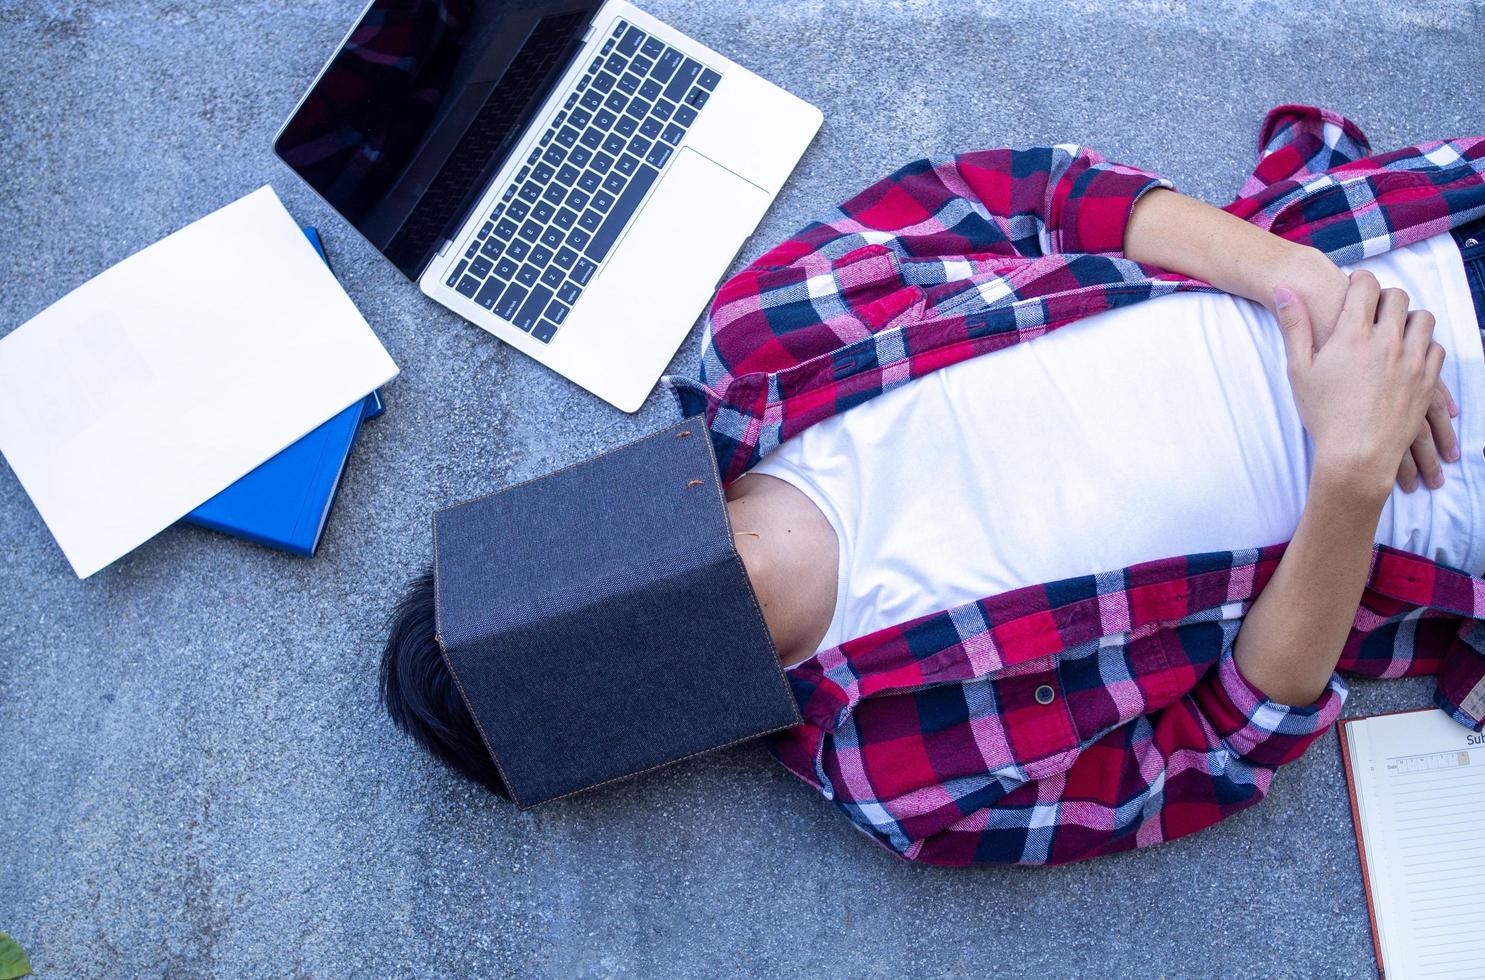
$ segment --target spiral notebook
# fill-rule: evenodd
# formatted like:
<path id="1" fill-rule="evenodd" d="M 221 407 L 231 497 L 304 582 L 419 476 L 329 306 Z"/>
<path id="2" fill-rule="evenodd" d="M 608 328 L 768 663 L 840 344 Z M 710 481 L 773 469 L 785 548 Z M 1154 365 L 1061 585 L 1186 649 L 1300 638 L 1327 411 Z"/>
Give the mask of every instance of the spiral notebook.
<path id="1" fill-rule="evenodd" d="M 1393 980 L 1416 977 L 1485 977 L 1485 903 L 1480 896 L 1481 881 L 1485 881 L 1485 736 L 1459 725 L 1443 712 L 1432 708 L 1341 720 L 1337 727 L 1351 801 L 1379 973 Z"/>

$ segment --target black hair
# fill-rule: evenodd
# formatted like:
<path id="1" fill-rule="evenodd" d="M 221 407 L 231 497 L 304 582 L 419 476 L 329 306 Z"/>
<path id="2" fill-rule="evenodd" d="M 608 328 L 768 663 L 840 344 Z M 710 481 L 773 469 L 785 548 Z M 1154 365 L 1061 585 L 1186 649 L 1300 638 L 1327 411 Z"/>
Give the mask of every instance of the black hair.
<path id="1" fill-rule="evenodd" d="M 388 638 L 381 663 L 379 682 L 381 700 L 396 726 L 452 769 L 506 799 L 510 794 L 491 758 L 443 656 L 435 632 L 434 580 L 431 568 L 411 582 L 390 617 Z"/>

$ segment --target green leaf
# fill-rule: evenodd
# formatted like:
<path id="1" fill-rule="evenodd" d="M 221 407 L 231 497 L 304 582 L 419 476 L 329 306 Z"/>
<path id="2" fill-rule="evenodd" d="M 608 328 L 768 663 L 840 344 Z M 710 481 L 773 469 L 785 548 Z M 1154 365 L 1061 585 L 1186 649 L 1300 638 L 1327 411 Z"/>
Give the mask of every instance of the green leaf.
<path id="1" fill-rule="evenodd" d="M 32 969 L 27 955 L 20 945 L 4 932 L 0 932 L 0 980 L 13 980 L 32 974 Z"/>

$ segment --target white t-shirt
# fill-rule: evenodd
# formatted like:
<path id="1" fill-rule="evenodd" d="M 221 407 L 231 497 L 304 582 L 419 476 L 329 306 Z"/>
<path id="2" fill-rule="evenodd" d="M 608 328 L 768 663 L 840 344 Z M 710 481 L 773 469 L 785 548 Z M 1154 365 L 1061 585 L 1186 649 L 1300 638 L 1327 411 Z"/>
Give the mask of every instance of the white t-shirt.
<path id="1" fill-rule="evenodd" d="M 1292 401 L 1282 337 L 1273 316 L 1259 304 L 1225 295 L 1179 294 L 1092 316 L 1026 343 L 940 369 L 813 426 L 770 453 L 751 471 L 784 479 L 810 497 L 830 522 L 839 541 L 837 604 L 822 649 L 910 619 L 1024 586 L 1124 567 L 1163 557 L 1270 545 L 1292 538 L 1304 506 L 1314 451 Z M 1437 492 L 1392 490 L 1374 540 L 1478 574 L 1485 565 L 1485 534 L 1472 534 L 1485 483 L 1485 359 L 1459 249 L 1447 234 L 1360 263 L 1385 285 L 1398 285 L 1438 318 L 1435 337 L 1448 352 L 1443 375 L 1460 407 L 1461 462 L 1444 465 L 1446 485 Z"/>

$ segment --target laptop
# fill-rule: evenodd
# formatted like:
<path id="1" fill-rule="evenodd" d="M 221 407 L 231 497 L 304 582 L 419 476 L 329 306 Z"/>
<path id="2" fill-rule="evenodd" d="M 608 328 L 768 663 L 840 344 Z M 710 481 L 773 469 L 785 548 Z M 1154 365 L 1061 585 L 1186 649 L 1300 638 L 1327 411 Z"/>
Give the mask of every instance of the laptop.
<path id="1" fill-rule="evenodd" d="M 430 298 L 626 412 L 637 411 L 822 123 L 820 111 L 622 0 L 372 0 L 274 139 L 276 154 Z"/>

